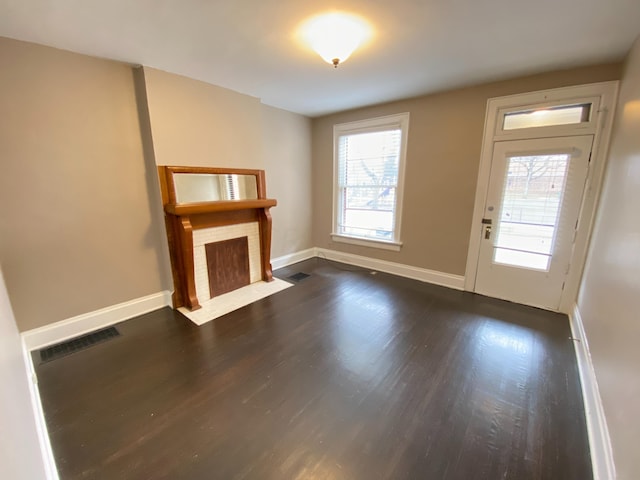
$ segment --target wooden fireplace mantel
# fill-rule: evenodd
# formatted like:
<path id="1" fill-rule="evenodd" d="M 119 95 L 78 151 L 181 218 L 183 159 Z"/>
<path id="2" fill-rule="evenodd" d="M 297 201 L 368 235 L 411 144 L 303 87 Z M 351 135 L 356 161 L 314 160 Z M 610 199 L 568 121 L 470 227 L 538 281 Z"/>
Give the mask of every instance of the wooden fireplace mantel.
<path id="1" fill-rule="evenodd" d="M 184 204 L 169 204 L 165 205 L 165 212 L 169 214 L 179 216 L 203 214 L 251 209 L 268 208 L 278 205 L 276 199 L 257 199 L 255 200 L 241 200 L 223 201 L 207 202 Z"/>
<path id="2" fill-rule="evenodd" d="M 277 204 L 277 200 L 266 198 L 264 171 L 260 170 L 228 169 L 193 167 L 172 167 L 158 166 L 161 186 L 174 284 L 173 303 L 174 308 L 183 307 L 193 310 L 201 308 L 196 292 L 195 280 L 193 230 L 246 223 L 257 222 L 260 236 L 260 260 L 262 281 L 273 281 L 272 267 L 270 261 L 272 219 L 269 209 Z M 175 203 L 176 198 L 175 187 L 172 176 L 174 172 L 183 173 L 232 173 L 256 176 L 258 198 L 246 200 L 228 200 L 192 203 Z"/>

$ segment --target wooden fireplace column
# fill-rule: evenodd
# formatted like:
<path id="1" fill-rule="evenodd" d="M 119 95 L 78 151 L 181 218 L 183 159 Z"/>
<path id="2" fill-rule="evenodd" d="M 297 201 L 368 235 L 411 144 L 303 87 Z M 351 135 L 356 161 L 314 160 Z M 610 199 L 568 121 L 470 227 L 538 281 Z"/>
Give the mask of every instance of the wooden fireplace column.
<path id="1" fill-rule="evenodd" d="M 193 231 L 199 229 L 226 226 L 246 223 L 259 222 L 261 280 L 268 282 L 273 280 L 272 267 L 270 261 L 272 219 L 269 209 L 277 204 L 277 200 L 264 198 L 265 194 L 264 172 L 260 170 L 225 169 L 176 167 L 160 166 L 159 170 L 172 272 L 174 283 L 174 291 L 172 299 L 174 308 L 185 307 L 193 311 L 201 308 L 196 292 L 195 277 Z M 175 192 L 171 173 L 176 172 L 193 172 L 204 173 L 230 173 L 255 174 L 257 178 L 257 191 L 260 198 L 249 200 L 235 200 L 180 204 L 175 203 Z"/>

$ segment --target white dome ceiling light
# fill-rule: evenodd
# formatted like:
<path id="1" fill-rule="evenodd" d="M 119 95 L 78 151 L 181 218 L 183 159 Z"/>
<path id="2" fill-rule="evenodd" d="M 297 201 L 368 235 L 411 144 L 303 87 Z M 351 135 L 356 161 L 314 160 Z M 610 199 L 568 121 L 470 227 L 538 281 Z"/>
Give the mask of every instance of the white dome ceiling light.
<path id="1" fill-rule="evenodd" d="M 323 58 L 328 63 L 336 67 L 347 59 L 361 45 L 372 37 L 372 28 L 365 20 L 358 16 L 343 12 L 332 12 L 314 16 L 302 23 L 299 30 L 301 36 L 307 44 Z"/>

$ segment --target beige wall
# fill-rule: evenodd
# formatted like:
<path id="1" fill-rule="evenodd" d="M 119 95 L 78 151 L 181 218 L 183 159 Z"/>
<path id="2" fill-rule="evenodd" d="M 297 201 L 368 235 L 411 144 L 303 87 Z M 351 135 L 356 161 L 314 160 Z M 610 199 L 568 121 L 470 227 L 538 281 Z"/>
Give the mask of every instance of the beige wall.
<path id="1" fill-rule="evenodd" d="M 628 59 L 622 79 L 619 100 L 606 175 L 588 261 L 583 277 L 578 303 L 587 336 L 614 451 L 614 457 L 619 479 L 628 480 L 638 478 L 640 467 L 638 448 L 640 444 L 640 418 L 637 411 L 640 398 L 640 349 L 638 343 L 640 338 L 640 215 L 637 210 L 640 205 L 640 36 L 636 41 Z"/>
<path id="2" fill-rule="evenodd" d="M 267 169 L 267 192 L 280 202 L 274 210 L 273 257 L 310 248 L 311 186 L 310 119 L 260 104 L 260 100 L 205 83 L 151 69 L 136 69 L 136 74 L 126 65 L 0 37 L 0 60 L 11 68 L 0 69 L 0 163 L 0 200 L 6 208 L 0 218 L 0 256 L 19 329 L 24 331 L 160 291 L 172 286 L 155 163 Z"/>
<path id="3" fill-rule="evenodd" d="M 161 71 L 145 67 L 135 72 L 138 89 L 138 101 L 143 122 L 148 121 L 148 129 L 143 128 L 147 164 L 200 166 L 265 169 L 268 196 L 277 200 L 279 205 L 271 210 L 273 218 L 272 258 L 312 247 L 311 234 L 311 121 L 306 117 L 261 104 L 259 99 L 206 83 Z"/>
<path id="4" fill-rule="evenodd" d="M 592 67 L 573 69 L 493 83 L 344 112 L 313 119 L 313 186 L 314 190 L 313 239 L 315 246 L 333 249 L 453 274 L 464 275 L 483 132 L 486 103 L 489 98 L 544 89 L 619 79 L 621 66 L 617 63 Z M 410 116 L 401 240 L 405 243 L 399 253 L 332 242 L 329 236 L 332 228 L 332 171 L 333 153 L 332 128 L 334 124 L 393 114 L 410 111 Z"/>
<path id="5" fill-rule="evenodd" d="M 207 166 L 263 169 L 261 125 L 261 104 L 259 99 L 196 80 L 150 68 L 144 66 L 144 78 L 146 82 L 146 92 L 156 164 L 165 165 Z"/>
<path id="6" fill-rule="evenodd" d="M 21 339 L 16 326 L 1 270 L 0 271 L 0 386 L 0 423 L 2 430 L 0 437 L 0 478 L 18 480 L 46 479 L 46 475 L 35 421 L 31 405 L 31 400 L 22 349 Z"/>
<path id="7" fill-rule="evenodd" d="M 4 205 L 0 219 L 0 257 L 18 326 L 22 331 L 161 291 L 164 287 L 160 272 L 160 233 L 163 227 L 152 221 L 131 68 L 125 65 L 0 37 L 1 64 L 11 68 L 0 68 L 0 159 L 2 170 L 0 177 L 0 204 Z"/>
<path id="8" fill-rule="evenodd" d="M 261 110 L 264 164 L 267 182 L 267 195 L 278 200 L 278 205 L 270 211 L 273 217 L 272 252 L 273 258 L 307 249 L 313 246 L 311 235 L 312 222 L 311 159 L 311 120 L 306 117 L 264 105 Z"/>

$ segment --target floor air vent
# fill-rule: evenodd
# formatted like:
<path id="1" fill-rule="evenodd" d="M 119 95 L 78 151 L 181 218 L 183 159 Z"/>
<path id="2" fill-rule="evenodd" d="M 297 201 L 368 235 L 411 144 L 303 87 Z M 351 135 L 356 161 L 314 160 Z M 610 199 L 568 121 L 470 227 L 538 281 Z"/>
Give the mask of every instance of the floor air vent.
<path id="1" fill-rule="evenodd" d="M 310 276 L 311 275 L 302 272 L 298 272 L 288 277 L 288 279 L 298 282 Z"/>
<path id="2" fill-rule="evenodd" d="M 109 327 L 58 344 L 40 350 L 40 360 L 42 364 L 88 348 L 96 344 L 101 343 L 121 335 L 115 327 Z"/>

